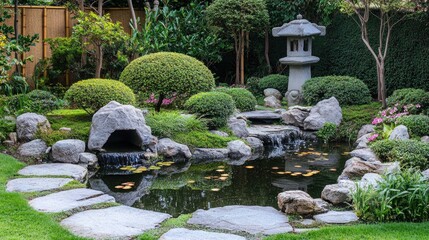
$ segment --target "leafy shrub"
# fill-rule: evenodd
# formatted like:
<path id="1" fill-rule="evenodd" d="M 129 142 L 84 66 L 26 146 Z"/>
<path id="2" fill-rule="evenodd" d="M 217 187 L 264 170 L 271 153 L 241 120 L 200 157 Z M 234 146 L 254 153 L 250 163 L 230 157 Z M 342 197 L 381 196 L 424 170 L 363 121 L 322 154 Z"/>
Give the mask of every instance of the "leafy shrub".
<path id="1" fill-rule="evenodd" d="M 125 68 L 120 77 L 120 81 L 124 83 L 132 89 L 136 93 L 140 92 L 153 93 L 157 95 L 157 98 L 161 103 L 164 98 L 173 96 L 175 93 L 178 99 L 186 100 L 192 95 L 200 92 L 209 91 L 215 86 L 214 78 L 212 73 L 203 63 L 192 57 L 183 54 L 168 52 L 160 52 L 143 56 L 134 60 Z M 160 105 L 156 108 L 159 112 Z"/>
<path id="2" fill-rule="evenodd" d="M 251 77 L 246 80 L 246 87 L 249 91 L 255 95 L 259 95 L 262 94 L 263 89 L 262 91 L 259 87 L 259 84 L 260 78 L 256 77 Z"/>
<path id="3" fill-rule="evenodd" d="M 178 134 L 174 139 L 174 140 L 178 142 L 186 145 L 192 148 L 223 148 L 227 147 L 228 143 L 228 142 L 239 139 L 235 137 L 223 137 L 212 133 L 208 131 L 193 131 L 191 132 Z"/>
<path id="4" fill-rule="evenodd" d="M 303 84 L 303 96 L 305 101 L 309 104 L 313 105 L 322 100 L 327 99 L 333 96 L 338 100 L 341 105 L 357 105 L 366 104 L 371 101 L 371 96 L 368 87 L 360 80 L 356 78 L 347 76 L 326 76 L 324 77 L 318 77 L 310 79 Z"/>
<path id="5" fill-rule="evenodd" d="M 260 92 L 263 93 L 263 90 L 267 88 L 273 88 L 278 90 L 283 94 L 287 92 L 288 88 L 288 76 L 277 74 L 272 74 L 264 77 L 259 80 L 258 87 Z"/>
<path id="6" fill-rule="evenodd" d="M 131 89 L 121 82 L 115 80 L 103 79 L 90 79 L 88 80 L 83 80 L 76 83 L 71 86 L 65 95 L 65 99 L 83 109 L 90 114 L 94 113 L 99 109 L 104 106 L 111 101 L 116 101 L 122 104 L 135 104 L 135 96 Z"/>
<path id="7" fill-rule="evenodd" d="M 336 124 L 330 122 L 326 122 L 321 129 L 318 130 L 316 134 L 320 138 L 326 143 L 330 141 L 336 134 L 337 130 L 337 128 Z"/>
<path id="8" fill-rule="evenodd" d="M 25 108 L 27 103 L 28 103 L 28 96 L 25 94 L 16 94 L 18 95 L 13 95 L 7 98 L 5 107 L 7 113 L 12 114 L 16 113 L 21 110 Z"/>
<path id="9" fill-rule="evenodd" d="M 47 91 L 39 90 L 34 90 L 27 94 L 27 97 L 29 102 L 27 106 L 29 110 L 29 111 L 43 114 L 46 113 L 50 112 L 53 110 L 58 109 L 62 106 L 62 102 L 55 96 L 51 93 Z"/>
<path id="10" fill-rule="evenodd" d="M 420 107 L 415 107 L 407 110 L 411 113 L 416 114 L 422 112 L 426 114 L 428 113 L 429 109 L 429 93 L 421 89 L 407 88 L 403 88 L 405 89 L 399 89 L 394 91 L 392 95 L 387 98 L 387 102 L 389 106 L 395 106 L 396 104 L 400 106 L 411 104 L 416 105 L 416 106 L 420 105 Z"/>
<path id="11" fill-rule="evenodd" d="M 375 222 L 404 221 L 420 222 L 429 220 L 429 207 L 429 182 L 424 178 L 420 172 L 413 169 L 409 169 L 403 171 L 390 174 L 384 177 L 377 187 L 370 186 L 366 187 L 358 187 L 353 194 L 353 206 L 358 217 L 366 221 Z"/>
<path id="12" fill-rule="evenodd" d="M 185 102 L 185 108 L 192 113 L 194 113 L 198 116 L 208 119 L 208 128 L 216 128 L 221 127 L 226 125 L 227 119 L 230 115 L 234 112 L 235 106 L 234 102 L 231 96 L 225 93 L 219 92 L 205 92 L 194 95 Z"/>
<path id="13" fill-rule="evenodd" d="M 399 161 L 402 167 L 413 167 L 418 168 L 422 170 L 429 168 L 429 144 L 416 140 L 381 140 L 373 143 L 370 147 L 379 158 L 383 161 Z"/>
<path id="14" fill-rule="evenodd" d="M 423 115 L 410 115 L 408 116 L 404 116 L 398 119 L 397 121 L 397 125 L 401 124 L 406 126 L 407 127 L 409 132 L 412 137 L 421 137 L 427 135 L 429 135 L 429 116 Z"/>
<path id="15" fill-rule="evenodd" d="M 255 107 L 257 103 L 255 96 L 249 91 L 245 89 L 241 88 L 217 88 L 215 91 L 219 92 L 223 92 L 229 95 L 233 98 L 236 108 L 243 112 L 256 110 L 255 109 Z"/>
<path id="16" fill-rule="evenodd" d="M 0 118 L 0 143 L 7 138 L 7 136 L 10 132 L 14 132 L 16 125 L 14 121 L 12 121 Z"/>
<path id="17" fill-rule="evenodd" d="M 151 127 L 152 134 L 158 137 L 163 137 L 174 138 L 177 134 L 184 133 L 188 133 L 192 131 L 203 131 L 207 129 L 204 123 L 193 116 L 183 116 L 177 112 L 162 112 L 160 113 L 152 113 L 146 116 L 147 125 Z"/>

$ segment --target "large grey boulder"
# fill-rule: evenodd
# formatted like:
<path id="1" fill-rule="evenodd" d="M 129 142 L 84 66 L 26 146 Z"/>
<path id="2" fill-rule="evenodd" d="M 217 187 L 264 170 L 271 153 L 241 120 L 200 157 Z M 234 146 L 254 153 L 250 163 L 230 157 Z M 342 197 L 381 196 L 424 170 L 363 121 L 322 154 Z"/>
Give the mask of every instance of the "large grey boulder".
<path id="1" fill-rule="evenodd" d="M 364 135 L 363 135 L 359 138 L 358 139 L 355 143 L 356 147 L 356 149 L 363 149 L 368 148 L 369 139 L 372 135 L 372 133 L 368 133 Z"/>
<path id="2" fill-rule="evenodd" d="M 30 157 L 37 158 L 42 157 L 45 153 L 48 147 L 44 141 L 40 139 L 37 139 L 23 144 L 19 146 L 18 150 L 17 150 L 19 155 L 25 157 Z"/>
<path id="3" fill-rule="evenodd" d="M 316 202 L 308 193 L 298 190 L 292 191 L 286 191 L 278 194 L 277 198 L 279 209 L 287 214 L 308 215 L 312 215 L 320 213 L 327 212 L 328 210 L 319 206 Z"/>
<path id="4" fill-rule="evenodd" d="M 117 206 L 108 208 L 84 211 L 73 215 L 61 221 L 61 225 L 69 230 L 76 235 L 82 237 L 94 239 L 130 239 L 145 232 L 146 231 L 155 228 L 165 220 L 171 217 L 169 214 L 162 213 L 134 208 L 126 206 Z"/>
<path id="5" fill-rule="evenodd" d="M 223 137 L 227 137 L 230 135 L 228 133 L 221 131 L 215 130 L 211 130 L 210 132 L 219 136 Z"/>
<path id="6" fill-rule="evenodd" d="M 251 155 L 251 148 L 244 143 L 243 141 L 239 140 L 236 140 L 229 142 L 227 148 L 229 152 L 228 155 L 231 159 L 239 159 L 245 157 L 247 157 Z"/>
<path id="7" fill-rule="evenodd" d="M 429 169 L 426 169 L 426 170 L 422 172 L 423 177 L 428 180 L 429 180 Z"/>
<path id="8" fill-rule="evenodd" d="M 342 120 L 342 111 L 338 101 L 335 97 L 331 97 L 331 98 L 323 100 L 319 102 L 312 108 L 308 117 L 304 121 L 304 129 L 309 130 L 318 130 L 323 127 L 324 124 L 328 122 L 334 123 L 335 125 L 339 126 Z"/>
<path id="9" fill-rule="evenodd" d="M 158 154 L 159 154 L 167 158 L 172 158 L 177 160 L 184 159 L 188 159 L 192 157 L 192 155 L 188 147 L 189 146 L 183 145 L 185 144 L 180 144 L 168 138 L 162 138 L 164 139 L 160 139 L 156 147 Z"/>
<path id="10" fill-rule="evenodd" d="M 102 150 L 112 134 L 116 131 L 128 131 L 132 132 L 131 136 L 125 140 L 131 141 L 135 145 L 143 149 L 148 148 L 154 151 L 157 140 L 156 138 L 152 136 L 150 127 L 146 125 L 144 116 L 142 110 L 130 105 L 123 105 L 115 101 L 111 101 L 105 106 L 96 112 L 93 117 L 90 134 L 88 142 L 88 148 L 91 150 Z"/>
<path id="11" fill-rule="evenodd" d="M 353 157 L 361 158 L 363 160 L 370 162 L 379 162 L 379 160 L 378 158 L 373 151 L 369 148 L 365 148 L 361 149 L 356 149 L 349 153 Z"/>
<path id="12" fill-rule="evenodd" d="M 254 152 L 259 152 L 264 150 L 264 146 L 263 141 L 258 138 L 254 137 L 248 137 L 245 139 L 251 148 Z"/>
<path id="13" fill-rule="evenodd" d="M 19 178 L 11 180 L 7 183 L 6 190 L 6 191 L 11 192 L 38 192 L 57 189 L 62 187 L 73 180 L 74 179 L 68 178 Z"/>
<path id="14" fill-rule="evenodd" d="M 228 121 L 227 125 L 234 135 L 240 138 L 248 137 L 249 136 L 249 132 L 247 128 L 247 124 L 245 120 L 241 119 L 234 118 L 230 118 Z"/>
<path id="15" fill-rule="evenodd" d="M 360 138 L 364 135 L 371 133 L 374 133 L 375 131 L 375 125 L 369 124 L 365 124 L 367 125 L 363 125 L 359 131 L 358 134 L 357 138 L 359 139 Z"/>
<path id="16" fill-rule="evenodd" d="M 159 240 L 246 240 L 246 238 L 237 235 L 231 234 L 212 232 L 205 231 L 199 230 L 191 230 L 183 228 L 175 228 L 170 230 L 161 236 Z"/>
<path id="17" fill-rule="evenodd" d="M 288 232 L 292 232 L 292 228 L 288 221 L 287 216 L 271 207 L 233 205 L 235 206 L 228 206 L 216 208 L 212 208 L 208 210 L 198 210 L 193 213 L 192 218 L 188 220 L 188 224 L 202 225 L 204 227 L 233 231 L 241 231 L 253 234 L 263 234 L 268 235 Z"/>
<path id="18" fill-rule="evenodd" d="M 18 139 L 23 142 L 25 142 L 33 140 L 37 131 L 46 132 L 50 130 L 51 128 L 50 124 L 48 120 L 45 116 L 34 113 L 25 113 L 23 114 L 18 116 L 16 120 L 16 127 Z"/>
<path id="19" fill-rule="evenodd" d="M 84 164 L 91 168 L 94 168 L 98 166 L 98 159 L 96 155 L 92 153 L 84 152 L 79 154 L 79 164 Z"/>
<path id="20" fill-rule="evenodd" d="M 65 140 L 61 140 L 55 143 L 52 147 L 52 157 L 53 161 L 57 162 L 66 163 L 79 163 L 79 155 L 84 152 L 85 152 L 85 144 L 86 143 L 81 140 L 75 139 L 69 139 Z"/>
<path id="21" fill-rule="evenodd" d="M 75 189 L 54 193 L 41 197 L 33 199 L 29 202 L 30 206 L 38 211 L 43 212 L 59 212 L 71 210 L 79 207 L 83 207 L 90 206 L 95 204 L 111 202 L 115 202 L 115 199 L 113 197 L 103 193 L 104 192 L 83 188 Z"/>
<path id="22" fill-rule="evenodd" d="M 368 173 L 364 175 L 359 183 L 359 186 L 363 187 L 367 187 L 371 186 L 373 187 L 377 187 L 382 180 L 383 180 L 382 176 L 376 173 Z"/>
<path id="23" fill-rule="evenodd" d="M 297 108 L 292 108 L 284 113 L 283 115 L 282 113 L 282 117 L 284 124 L 289 125 L 291 125 L 299 127 L 304 127 L 304 120 L 309 116 L 310 112 Z"/>
<path id="24" fill-rule="evenodd" d="M 264 89 L 264 92 L 263 90 L 265 97 L 267 97 L 274 96 L 276 99 L 281 100 L 282 98 L 282 94 L 279 90 L 272 88 L 266 88 L 268 89 Z"/>
<path id="25" fill-rule="evenodd" d="M 354 157 L 346 161 L 345 167 L 342 173 L 339 177 L 338 179 L 341 180 L 346 179 L 344 180 L 351 179 L 360 178 L 366 174 L 367 173 L 377 173 L 379 172 L 381 168 L 381 164 L 374 162 L 363 161 L 360 158 Z"/>
<path id="26" fill-rule="evenodd" d="M 429 143 L 429 136 L 423 136 L 421 139 L 421 141 L 428 143 Z"/>
<path id="27" fill-rule="evenodd" d="M 193 153 L 192 157 L 193 159 L 198 161 L 205 160 L 224 160 L 228 158 L 228 156 L 229 150 L 225 148 L 196 148 Z"/>
<path id="28" fill-rule="evenodd" d="M 348 203 L 352 201 L 352 192 L 353 192 L 355 188 L 355 184 L 353 181 L 347 180 L 340 180 L 338 184 L 334 184 L 326 185 L 321 194 L 322 199 L 327 201 L 333 204 Z"/>
<path id="29" fill-rule="evenodd" d="M 281 108 L 281 101 L 274 96 L 271 96 L 264 98 L 264 105 L 265 107 L 276 108 Z"/>
<path id="30" fill-rule="evenodd" d="M 354 212 L 350 211 L 329 211 L 329 212 L 317 215 L 316 214 L 313 218 L 318 222 L 330 224 L 345 224 L 355 222 L 359 220 L 359 219 Z"/>
<path id="31" fill-rule="evenodd" d="M 78 165 L 62 163 L 53 163 L 49 164 L 30 165 L 18 171 L 18 174 L 26 176 L 38 176 L 42 177 L 59 176 L 66 176 L 71 177 L 76 180 L 81 182 L 85 182 L 86 178 L 88 172 L 86 168 Z"/>
<path id="32" fill-rule="evenodd" d="M 410 138 L 407 127 L 403 125 L 399 125 L 394 128 L 389 137 L 389 140 L 408 140 Z"/>

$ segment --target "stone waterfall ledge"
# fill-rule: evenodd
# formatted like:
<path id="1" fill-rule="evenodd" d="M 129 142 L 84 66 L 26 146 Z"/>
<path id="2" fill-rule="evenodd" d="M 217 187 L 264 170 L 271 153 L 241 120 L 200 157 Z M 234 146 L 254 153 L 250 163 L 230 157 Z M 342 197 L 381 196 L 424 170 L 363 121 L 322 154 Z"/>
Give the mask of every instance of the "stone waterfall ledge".
<path id="1" fill-rule="evenodd" d="M 75 214 L 68 218 L 64 219 L 61 223 L 61 225 L 69 230 L 73 233 L 78 236 L 96 239 L 127 239 L 143 233 L 148 230 L 155 228 L 165 220 L 172 216 L 168 214 L 150 211 L 124 206 L 118 206 L 103 209 L 91 210 L 86 211 Z"/>

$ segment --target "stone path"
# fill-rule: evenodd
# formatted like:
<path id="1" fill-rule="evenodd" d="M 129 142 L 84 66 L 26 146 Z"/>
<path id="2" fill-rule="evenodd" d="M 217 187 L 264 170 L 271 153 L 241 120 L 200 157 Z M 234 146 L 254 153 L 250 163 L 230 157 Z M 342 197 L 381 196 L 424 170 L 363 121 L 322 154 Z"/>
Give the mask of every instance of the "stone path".
<path id="1" fill-rule="evenodd" d="M 72 164 L 56 163 L 50 164 L 31 165 L 24 168 L 19 171 L 18 174 L 26 176 L 66 176 L 71 177 L 76 180 L 82 182 L 86 180 L 87 173 L 87 169 L 81 166 Z"/>
<path id="2" fill-rule="evenodd" d="M 34 199 L 29 202 L 30 206 L 39 211 L 44 212 L 59 212 L 71 210 L 75 208 L 89 206 L 100 203 L 115 202 L 115 200 L 112 196 L 102 193 L 104 192 L 83 188 L 75 189 L 54 193 L 41 197 Z"/>
<path id="3" fill-rule="evenodd" d="M 161 236 L 159 240 L 221 240 L 246 240 L 246 238 L 237 235 L 231 234 L 220 233 L 210 232 L 198 230 L 190 230 L 183 228 L 176 228 L 170 230 L 166 233 Z"/>
<path id="4" fill-rule="evenodd" d="M 209 209 L 210 210 L 197 210 L 188 222 L 190 224 L 202 225 L 210 228 L 237 231 L 243 231 L 252 234 L 264 234 L 268 235 L 273 234 L 289 232 L 293 230 L 291 226 L 288 222 L 288 217 L 271 207 L 251 206 L 247 206 L 235 205 Z"/>
<path id="5" fill-rule="evenodd" d="M 359 220 L 359 219 L 354 212 L 350 211 L 329 211 L 329 212 L 322 214 L 316 215 L 313 217 L 316 221 L 329 224 L 343 224 L 355 222 Z"/>
<path id="6" fill-rule="evenodd" d="M 37 192 L 57 189 L 62 187 L 73 180 L 74 179 L 66 178 L 17 178 L 19 179 L 14 179 L 9 181 L 6 186 L 6 191 L 11 192 Z"/>
<path id="7" fill-rule="evenodd" d="M 122 239 L 127 238 L 141 234 L 145 231 L 156 227 L 165 220 L 171 217 L 171 215 L 152 211 L 143 210 L 126 206 L 119 206 L 95 210 L 90 210 L 78 213 L 68 218 L 64 219 L 60 224 L 65 227 L 75 234 L 79 236 L 98 239 L 113 238 L 118 239 L 116 238 Z"/>

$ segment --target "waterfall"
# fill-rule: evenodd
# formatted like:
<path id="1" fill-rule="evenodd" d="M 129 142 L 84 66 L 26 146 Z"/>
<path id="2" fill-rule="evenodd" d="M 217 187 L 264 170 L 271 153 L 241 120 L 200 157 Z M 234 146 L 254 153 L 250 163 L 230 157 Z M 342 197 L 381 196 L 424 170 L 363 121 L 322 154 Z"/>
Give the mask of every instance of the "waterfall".
<path id="1" fill-rule="evenodd" d="M 143 165 L 145 162 L 145 151 L 136 151 L 134 152 L 102 152 L 98 153 L 98 161 L 101 169 L 105 174 L 120 175 L 129 174 L 129 171 L 123 171 L 119 170 L 120 167 L 125 166 L 130 166 L 137 167 Z"/>

